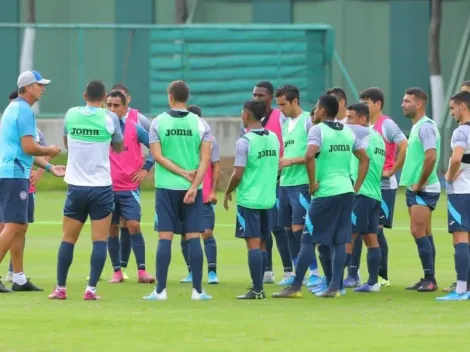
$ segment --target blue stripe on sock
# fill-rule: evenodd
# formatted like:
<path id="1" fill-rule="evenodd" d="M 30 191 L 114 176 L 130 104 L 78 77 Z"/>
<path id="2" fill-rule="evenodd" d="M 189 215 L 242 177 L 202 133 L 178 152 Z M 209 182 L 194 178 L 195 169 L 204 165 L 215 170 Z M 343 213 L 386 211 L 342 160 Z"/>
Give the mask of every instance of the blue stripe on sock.
<path id="1" fill-rule="evenodd" d="M 456 222 L 460 225 L 462 225 L 462 218 L 458 211 L 455 208 L 451 203 L 452 202 L 448 201 L 448 208 L 449 212 Z"/>
<path id="2" fill-rule="evenodd" d="M 427 206 L 427 204 L 420 196 L 416 195 L 415 198 L 417 204 L 423 206 Z"/>
<path id="3" fill-rule="evenodd" d="M 241 215 L 239 211 L 237 211 L 237 217 L 238 221 L 240 224 L 240 225 L 243 229 L 244 231 L 246 228 L 246 224 L 245 220 L 242 215 Z"/>
<path id="4" fill-rule="evenodd" d="M 389 219 L 390 211 L 388 206 L 384 200 L 382 200 L 381 205 L 382 211 L 383 211 L 386 218 Z"/>

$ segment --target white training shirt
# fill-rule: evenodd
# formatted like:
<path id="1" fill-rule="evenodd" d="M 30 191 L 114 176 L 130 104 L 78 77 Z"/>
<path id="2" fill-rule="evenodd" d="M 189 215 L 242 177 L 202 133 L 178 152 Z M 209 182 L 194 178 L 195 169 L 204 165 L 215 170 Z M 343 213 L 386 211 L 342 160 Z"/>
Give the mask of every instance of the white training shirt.
<path id="1" fill-rule="evenodd" d="M 447 182 L 447 194 L 470 194 L 470 164 L 461 163 L 460 168 L 461 172 L 458 176 L 455 181 L 451 183 Z M 452 150 L 456 147 L 460 147 L 464 148 L 464 154 L 470 154 L 470 126 L 466 125 L 462 125 L 455 129 L 452 135 L 451 142 L 451 146 Z"/>

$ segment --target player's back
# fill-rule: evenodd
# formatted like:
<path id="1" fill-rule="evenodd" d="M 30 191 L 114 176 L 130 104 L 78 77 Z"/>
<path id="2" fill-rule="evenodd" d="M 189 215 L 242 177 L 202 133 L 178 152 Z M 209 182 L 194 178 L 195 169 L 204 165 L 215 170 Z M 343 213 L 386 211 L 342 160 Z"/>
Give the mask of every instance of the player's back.
<path id="1" fill-rule="evenodd" d="M 65 133 L 67 134 L 68 152 L 68 159 L 65 178 L 66 183 L 77 186 L 108 186 L 112 184 L 110 172 L 110 144 L 115 128 L 115 123 L 110 115 L 113 114 L 104 109 L 87 106 L 85 107 L 75 107 L 70 109 L 65 116 Z"/>
<path id="2" fill-rule="evenodd" d="M 354 133 L 339 122 L 327 121 L 316 126 L 321 130 L 322 138 L 322 144 L 316 157 L 317 161 L 316 172 L 317 180 L 319 184 L 319 189 L 315 192 L 314 197 L 320 197 L 331 196 L 353 192 L 353 190 L 350 179 L 350 166 L 355 138 Z"/>
<path id="3" fill-rule="evenodd" d="M 383 137 L 376 131 L 372 127 L 368 128 L 363 127 L 363 128 L 369 130 L 369 134 L 365 137 L 367 140 L 367 147 L 366 151 L 370 161 L 368 171 L 360 190 L 359 189 L 359 194 L 381 201 L 382 198 L 381 193 L 381 179 L 386 157 L 385 143 Z M 354 155 L 351 160 L 351 177 L 354 182 L 357 180 L 358 174 L 359 161 Z M 348 126 L 351 127 L 361 127 L 363 126 Z"/>
<path id="4" fill-rule="evenodd" d="M 254 209 L 269 209 L 274 206 L 276 199 L 276 185 L 279 161 L 280 147 L 278 139 L 275 133 L 265 130 L 260 131 L 250 131 L 242 137 L 248 140 L 249 146 L 246 165 L 240 185 L 238 186 L 237 203 L 244 207 Z"/>
<path id="5" fill-rule="evenodd" d="M 21 137 L 26 136 L 30 130 L 32 138 L 36 138 L 36 133 L 31 131 L 36 131 L 36 123 L 33 112 L 29 104 L 23 98 L 18 98 L 7 106 L 3 114 L 0 124 L 0 178 L 29 178 L 30 171 L 33 163 L 34 157 L 27 154 L 23 151 L 21 144 Z M 25 126 L 30 123 L 33 122 L 33 126 Z"/>
<path id="6" fill-rule="evenodd" d="M 187 111 L 171 110 L 157 116 L 155 123 L 162 150 L 162 155 L 170 159 L 177 165 L 186 170 L 197 170 L 200 160 L 200 145 L 206 130 L 206 123 L 196 115 Z M 156 175 L 158 174 L 158 178 L 156 177 L 156 187 L 176 190 L 186 190 L 190 188 L 190 182 L 184 178 L 171 172 L 164 167 L 157 163 L 156 166 Z"/>

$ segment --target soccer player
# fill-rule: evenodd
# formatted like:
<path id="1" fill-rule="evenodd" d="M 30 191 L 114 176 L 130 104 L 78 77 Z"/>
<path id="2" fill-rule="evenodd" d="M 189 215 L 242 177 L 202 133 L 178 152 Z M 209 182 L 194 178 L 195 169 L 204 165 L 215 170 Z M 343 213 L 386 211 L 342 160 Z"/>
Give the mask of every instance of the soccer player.
<path id="1" fill-rule="evenodd" d="M 253 94 L 253 99 L 263 101 L 266 108 L 264 116 L 261 121 L 262 126 L 275 134 L 278 138 L 280 145 L 280 159 L 283 155 L 284 149 L 282 138 L 282 127 L 287 120 L 280 110 L 272 108 L 272 101 L 274 97 L 274 89 L 271 83 L 267 81 L 261 81 L 254 87 Z M 271 212 L 271 220 L 273 225 L 272 232 L 274 235 L 284 270 L 284 276 L 289 277 L 292 270 L 292 259 L 290 255 L 288 243 L 288 238 L 291 234 L 287 235 L 284 229 L 278 226 L 278 212 L 279 194 L 277 193 L 276 203 Z M 272 235 L 268 235 L 266 246 L 268 257 L 267 265 L 263 280 L 265 284 L 275 283 L 275 278 L 272 266 L 272 250 L 273 244 Z M 241 125 L 239 138 L 241 138 L 247 131 L 242 122 Z M 280 192 L 278 187 L 277 192 Z"/>
<path id="2" fill-rule="evenodd" d="M 452 155 L 450 159 L 449 167 L 445 175 L 447 183 L 448 205 L 448 230 L 453 236 L 453 243 L 455 251 L 454 259 L 457 278 L 454 290 L 450 291 L 446 296 L 435 298 L 439 301 L 457 301 L 470 299 L 470 252 L 469 248 L 470 236 L 470 125 L 470 92 L 463 91 L 452 96 L 449 105 L 451 114 L 460 125 L 454 131 L 451 139 Z"/>
<path id="3" fill-rule="evenodd" d="M 68 157 L 65 181 L 68 185 L 68 190 L 63 212 L 63 237 L 58 251 L 57 274 L 57 286 L 49 296 L 50 299 L 62 300 L 67 298 L 66 283 L 69 269 L 72 263 L 75 245 L 86 221 L 90 216 L 91 224 L 91 234 L 93 245 L 91 256 L 91 267 L 88 283 L 84 295 L 84 300 L 97 300 L 101 299 L 96 293 L 96 287 L 106 261 L 108 233 L 110 228 L 114 205 L 110 161 L 110 144 L 118 154 L 123 150 L 123 136 L 120 126 L 119 119 L 116 114 L 101 107 L 106 98 L 106 92 L 104 84 L 98 80 L 92 80 L 87 84 L 84 96 L 86 106 L 73 107 L 67 111 L 64 120 L 64 143 L 68 150 Z"/>
<path id="4" fill-rule="evenodd" d="M 334 120 L 339 108 L 338 100 L 333 95 L 324 95 L 319 98 L 315 108 L 314 117 L 316 125 L 309 130 L 307 151 L 305 156 L 309 182 L 309 191 L 313 196 L 306 218 L 301 248 L 296 269 L 296 276 L 292 285 L 279 292 L 273 294 L 273 298 L 297 298 L 302 296 L 301 285 L 307 268 L 312 259 L 313 251 L 313 243 L 318 245 L 319 256 L 326 278 L 326 286 L 324 290 L 312 289 L 313 293 L 320 297 L 339 297 L 346 258 L 345 244 L 350 242 L 352 230 L 351 221 L 354 193 L 359 191 L 365 178 L 368 169 L 369 159 L 363 145 L 363 128 L 348 127 Z M 354 189 L 350 177 L 350 165 L 353 154 L 359 159 L 358 174 Z"/>
<path id="5" fill-rule="evenodd" d="M 361 286 L 356 288 L 354 292 L 379 292 L 381 287 L 378 281 L 378 277 L 381 259 L 381 251 L 377 236 L 382 196 L 381 193 L 381 178 L 384 165 L 386 152 L 384 140 L 379 133 L 373 130 L 369 125 L 369 107 L 365 104 L 360 103 L 348 106 L 348 123 L 365 127 L 369 129 L 370 133 L 367 139 L 367 147 L 366 151 L 370 161 L 368 171 L 363 183 L 354 199 L 352 217 L 352 243 L 346 244 L 346 251 L 349 256 L 352 252 L 354 242 L 358 237 L 360 241 L 364 240 L 368 249 L 367 256 L 367 262 L 369 274 L 368 281 Z M 351 160 L 351 178 L 355 182 L 357 178 L 358 168 L 358 159 L 354 157 Z"/>
<path id="6" fill-rule="evenodd" d="M 120 245 L 119 243 L 121 263 L 120 263 L 122 274 L 125 281 L 129 279 L 127 271 L 127 267 L 130 256 L 131 250 L 131 240 L 129 230 L 123 218 L 120 218 Z M 121 83 L 120 83 L 113 86 L 111 90 L 113 91 L 115 90 L 119 91 L 125 95 L 126 99 L 126 113 L 123 119 L 127 119 L 130 113 L 134 114 L 136 113 L 138 118 L 138 122 L 148 133 L 150 126 L 150 122 L 148 118 L 143 115 L 137 110 L 130 107 L 130 104 L 132 100 L 132 97 L 129 90 L 127 86 Z M 140 180 L 144 179 L 148 175 L 149 169 L 148 170 L 148 163 L 145 167 L 140 170 L 136 177 Z"/>
<path id="7" fill-rule="evenodd" d="M 234 169 L 228 185 L 225 192 L 224 207 L 228 210 L 232 192 L 237 188 L 237 208 L 236 237 L 245 239 L 248 250 L 248 263 L 253 287 L 245 294 L 237 297 L 237 299 L 265 299 L 266 297 L 263 287 L 263 273 L 267 259 L 266 246 L 266 239 L 271 233 L 270 211 L 276 201 L 277 175 L 279 160 L 280 143 L 276 135 L 262 126 L 261 121 L 265 112 L 265 103 L 260 100 L 250 100 L 244 104 L 242 119 L 244 127 L 249 131 L 237 141 Z"/>
<path id="8" fill-rule="evenodd" d="M 112 150 L 110 151 L 111 173 L 114 195 L 114 208 L 108 241 L 108 248 L 114 272 L 113 276 L 109 283 L 120 283 L 124 281 L 123 273 L 121 269 L 119 234 L 119 225 L 121 216 L 126 222 L 126 228 L 130 231 L 131 243 L 137 265 L 139 283 L 152 283 L 156 280 L 146 271 L 145 260 L 145 243 L 140 224 L 141 218 L 141 210 L 139 188 L 140 182 L 148 173 L 154 164 L 152 155 L 144 162 L 141 145 L 145 145 L 149 149 L 149 138 L 148 133 L 138 122 L 138 112 L 132 109 L 128 113 L 125 96 L 121 91 L 115 90 L 109 93 L 106 99 L 107 109 L 116 114 L 119 119 L 120 128 L 124 136 L 124 147 L 122 153 L 116 153 Z"/>
<path id="9" fill-rule="evenodd" d="M 409 290 L 415 290 L 419 292 L 431 292 L 437 290 L 437 283 L 435 277 L 435 258 L 436 252 L 433 239 L 431 226 L 432 212 L 435 208 L 439 199 L 441 187 L 437 174 L 437 170 L 440 154 L 440 135 L 435 122 L 426 116 L 427 94 L 420 88 L 408 88 L 405 92 L 402 103 L 402 109 L 405 117 L 411 119 L 413 126 L 410 132 L 405 160 L 400 180 L 400 186 L 406 186 L 406 202 L 410 216 L 410 227 L 411 233 L 415 240 L 425 277 L 405 289 Z"/>
<path id="10" fill-rule="evenodd" d="M 37 132 L 36 127 L 36 119 L 31 106 L 41 98 L 45 91 L 45 86 L 51 82 L 45 79 L 36 71 L 25 71 L 18 77 L 17 84 L 19 96 L 8 105 L 3 114 L 0 129 L 0 218 L 4 226 L 0 236 L 0 264 L 9 249 L 14 272 L 12 290 L 8 289 L 0 281 L 0 292 L 23 291 L 43 291 L 26 278 L 23 269 L 23 260 L 25 236 L 28 226 L 28 192 L 30 185 L 29 179 L 33 163 L 56 176 L 63 176 L 63 166 L 53 166 L 41 158 L 34 158 L 34 156 L 47 156 L 54 157 L 60 152 L 60 148 L 56 146 L 43 147 L 36 143 Z"/>
<path id="11" fill-rule="evenodd" d="M 279 195 L 279 226 L 286 229 L 290 253 L 295 268 L 301 244 L 301 239 L 306 215 L 310 202 L 310 197 L 308 185 L 308 177 L 305 166 L 305 153 L 307 149 L 307 142 L 308 132 L 312 126 L 309 112 L 303 111 L 299 105 L 300 95 L 298 88 L 291 85 L 286 85 L 276 89 L 276 103 L 281 111 L 288 119 L 283 126 L 284 155 L 280 161 L 279 168 L 281 172 Z M 310 267 L 310 276 L 306 287 L 315 287 L 323 281 L 318 272 L 317 260 L 314 254 Z M 284 286 L 291 286 L 295 275 L 291 273 L 285 273 L 285 278 L 278 284 Z"/>
<path id="12" fill-rule="evenodd" d="M 384 105 L 384 94 L 380 88 L 373 87 L 366 89 L 360 93 L 360 101 L 369 105 L 370 119 L 369 117 L 370 124 L 384 139 L 386 151 L 386 158 L 382 175 L 381 188 L 382 198 L 379 228 L 377 236 L 382 253 L 379 275 L 379 283 L 383 286 L 390 286 L 390 282 L 388 276 L 388 246 L 384 232 L 384 227 L 392 229 L 395 200 L 398 185 L 395 174 L 403 167 L 408 142 L 405 135 L 393 120 L 382 113 Z M 344 281 L 344 287 L 355 287 L 359 285 L 360 281 L 358 273 L 362 249 L 362 241 L 360 237 L 354 241 L 353 255 L 350 261 L 348 276 Z"/>
<path id="13" fill-rule="evenodd" d="M 203 225 L 204 231 L 202 234 L 204 245 L 204 251 L 206 256 L 208 267 L 208 284 L 218 284 L 217 269 L 217 244 L 213 233 L 215 225 L 215 206 L 217 203 L 217 191 L 220 174 L 220 158 L 218 144 L 212 135 L 212 142 L 211 159 L 203 179 Z M 188 283 L 192 282 L 192 275 L 189 260 L 189 246 L 183 234 L 181 237 L 181 247 L 183 256 L 188 269 L 188 275 L 179 282 L 183 283 Z M 200 117 L 202 116 L 201 109 L 195 105 L 189 105 L 188 111 Z"/>
<path id="14" fill-rule="evenodd" d="M 212 138 L 209 125 L 195 114 L 187 111 L 187 103 L 190 91 L 188 85 L 183 81 L 173 81 L 168 88 L 168 100 L 171 110 L 157 116 L 152 122 L 150 130 L 150 141 L 151 151 L 156 163 L 155 177 L 156 193 L 156 207 L 155 226 L 159 234 L 159 238 L 156 257 L 157 271 L 157 285 L 154 291 L 149 295 L 144 297 L 145 300 L 167 300 L 167 280 L 168 270 L 171 258 L 171 245 L 175 232 L 182 232 L 188 242 L 189 262 L 192 274 L 193 287 L 191 300 L 209 300 L 213 298 L 202 290 L 203 255 L 200 239 L 200 234 L 203 230 L 203 199 L 201 184 L 205 173 L 210 162 Z"/>
<path id="15" fill-rule="evenodd" d="M 333 87 L 335 88 L 328 89 L 326 92 L 327 95 L 330 95 L 335 96 L 338 101 L 339 105 L 339 107 L 337 115 L 335 119 L 335 121 L 345 124 L 347 123 L 347 109 L 346 111 L 347 103 L 347 97 L 345 92 L 342 88 L 338 87 Z"/>

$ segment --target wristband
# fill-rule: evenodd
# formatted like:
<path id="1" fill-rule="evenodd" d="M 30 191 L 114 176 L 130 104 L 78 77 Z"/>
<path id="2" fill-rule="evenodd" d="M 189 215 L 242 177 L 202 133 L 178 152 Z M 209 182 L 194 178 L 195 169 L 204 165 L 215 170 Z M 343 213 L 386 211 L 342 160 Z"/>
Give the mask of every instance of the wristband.
<path id="1" fill-rule="evenodd" d="M 46 172 L 50 172 L 50 171 L 52 167 L 53 166 L 49 163 L 45 166 L 45 170 Z"/>

